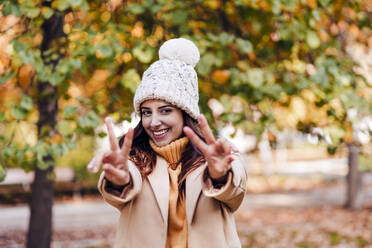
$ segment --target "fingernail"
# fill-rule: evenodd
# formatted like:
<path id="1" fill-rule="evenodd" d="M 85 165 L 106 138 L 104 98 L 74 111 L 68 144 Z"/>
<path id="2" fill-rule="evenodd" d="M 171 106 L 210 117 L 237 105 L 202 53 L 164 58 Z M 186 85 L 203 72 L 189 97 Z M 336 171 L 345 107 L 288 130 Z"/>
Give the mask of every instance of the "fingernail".
<path id="1" fill-rule="evenodd" d="M 89 164 L 87 169 L 91 172 L 94 173 L 98 172 L 98 168 L 94 167 L 90 165 Z"/>
<path id="2" fill-rule="evenodd" d="M 105 122 L 112 122 L 112 118 L 110 117 L 106 117 L 105 120 Z"/>

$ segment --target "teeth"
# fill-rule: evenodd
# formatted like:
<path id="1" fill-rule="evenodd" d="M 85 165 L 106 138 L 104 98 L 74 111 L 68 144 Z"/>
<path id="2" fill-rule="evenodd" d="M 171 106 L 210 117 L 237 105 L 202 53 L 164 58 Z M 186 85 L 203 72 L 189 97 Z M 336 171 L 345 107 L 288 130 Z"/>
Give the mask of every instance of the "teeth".
<path id="1" fill-rule="evenodd" d="M 153 133 L 156 135 L 161 135 L 167 132 L 168 130 L 169 129 L 165 129 L 157 132 L 154 131 Z"/>

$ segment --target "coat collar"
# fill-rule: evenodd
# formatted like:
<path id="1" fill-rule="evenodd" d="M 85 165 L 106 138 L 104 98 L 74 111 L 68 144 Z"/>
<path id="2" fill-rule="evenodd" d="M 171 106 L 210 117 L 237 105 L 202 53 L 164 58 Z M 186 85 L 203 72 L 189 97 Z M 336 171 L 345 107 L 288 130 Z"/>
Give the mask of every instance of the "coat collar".
<path id="1" fill-rule="evenodd" d="M 169 177 L 167 168 L 168 166 L 167 162 L 161 156 L 157 156 L 157 162 L 155 167 L 152 173 L 148 175 L 148 179 L 153 190 L 156 199 L 165 224 L 168 223 L 169 199 Z M 186 179 L 186 215 L 188 223 L 191 223 L 197 202 L 201 192 L 202 188 L 202 179 L 201 175 L 205 168 L 205 165 L 199 167 L 190 173 Z"/>

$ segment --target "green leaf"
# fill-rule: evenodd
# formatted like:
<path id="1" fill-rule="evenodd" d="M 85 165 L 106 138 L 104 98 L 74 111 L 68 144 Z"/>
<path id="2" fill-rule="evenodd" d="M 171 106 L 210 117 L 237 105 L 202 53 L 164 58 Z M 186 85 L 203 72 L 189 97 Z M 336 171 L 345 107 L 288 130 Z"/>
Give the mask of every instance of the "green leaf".
<path id="1" fill-rule="evenodd" d="M 129 69 L 124 75 L 121 80 L 120 83 L 125 87 L 131 90 L 132 93 L 135 93 L 136 90 L 141 81 L 140 75 L 139 75 L 135 69 Z"/>
<path id="2" fill-rule="evenodd" d="M 5 118 L 5 113 L 4 112 L 0 112 L 0 122 L 6 121 L 5 120 L 6 116 Z"/>
<path id="3" fill-rule="evenodd" d="M 318 10 L 312 10 L 312 14 L 314 18 L 318 21 L 320 20 L 320 14 Z"/>
<path id="4" fill-rule="evenodd" d="M 63 113 L 62 114 L 65 119 L 71 118 L 74 117 L 77 110 L 77 107 L 67 105 L 63 110 Z"/>
<path id="5" fill-rule="evenodd" d="M 57 144 L 55 143 L 48 147 L 48 154 L 49 154 L 55 159 L 56 159 L 63 156 L 67 151 L 67 147 L 62 144 Z"/>
<path id="6" fill-rule="evenodd" d="M 81 67 L 82 64 L 80 59 L 72 59 L 71 58 L 70 63 L 73 67 L 74 68 L 76 69 Z"/>
<path id="7" fill-rule="evenodd" d="M 149 48 L 149 47 L 143 50 L 141 46 L 137 47 L 136 46 L 133 50 L 133 54 L 140 62 L 144 63 L 148 64 L 147 63 L 151 62 L 151 61 L 153 58 L 154 53 L 153 49 Z"/>
<path id="8" fill-rule="evenodd" d="M 62 120 L 57 123 L 57 130 L 61 135 L 66 136 L 72 135 L 75 132 L 76 128 L 76 123 L 74 121 Z"/>
<path id="9" fill-rule="evenodd" d="M 13 117 L 17 120 L 21 120 L 25 118 L 27 115 L 27 111 L 25 109 L 21 108 L 18 106 L 16 107 L 11 109 L 10 112 Z"/>
<path id="10" fill-rule="evenodd" d="M 47 19 L 48 19 L 54 14 L 54 10 L 51 8 L 47 7 L 43 7 L 41 10 L 42 15 Z"/>
<path id="11" fill-rule="evenodd" d="M 221 96 L 220 101 L 224 108 L 226 112 L 231 112 L 233 108 L 234 103 L 233 102 L 231 99 L 231 97 L 225 94 Z"/>
<path id="12" fill-rule="evenodd" d="M 83 3 L 83 1 L 81 0 L 69 0 L 69 4 L 74 7 L 77 7 L 82 5 Z"/>
<path id="13" fill-rule="evenodd" d="M 321 41 L 316 32 L 312 31 L 308 31 L 306 35 L 306 41 L 310 48 L 315 49 L 319 47 L 321 43 Z"/>
<path id="14" fill-rule="evenodd" d="M 230 43 L 234 40 L 234 36 L 225 32 L 224 32 L 222 33 L 221 33 L 219 37 L 219 42 L 220 40 L 221 45 L 225 46 L 226 45 L 229 43 Z"/>
<path id="15" fill-rule="evenodd" d="M 281 3 L 280 0 L 273 0 L 272 3 L 272 12 L 276 15 L 280 14 L 281 10 L 280 7 Z"/>
<path id="16" fill-rule="evenodd" d="M 12 43 L 13 45 L 13 47 L 16 52 L 24 51 L 30 48 L 29 44 L 28 44 L 24 42 L 20 42 L 16 40 Z"/>
<path id="17" fill-rule="evenodd" d="M 34 55 L 32 51 L 30 50 L 28 51 L 20 51 L 19 53 L 19 57 L 24 64 L 33 64 L 34 62 Z"/>
<path id="18" fill-rule="evenodd" d="M 112 56 L 113 52 L 112 48 L 109 45 L 105 44 L 103 45 L 99 45 L 98 47 L 98 51 L 100 51 L 102 55 L 102 57 L 106 58 Z"/>
<path id="19" fill-rule="evenodd" d="M 330 0 L 319 0 L 320 4 L 324 7 L 326 7 L 328 5 L 330 5 L 328 4 L 332 1 Z"/>
<path id="20" fill-rule="evenodd" d="M 105 132 L 99 132 L 98 135 L 100 138 L 103 138 L 107 136 L 107 133 Z"/>
<path id="21" fill-rule="evenodd" d="M 140 14 L 144 13 L 145 9 L 142 5 L 138 4 L 133 4 L 129 6 L 125 9 L 128 11 L 132 13 L 137 15 Z"/>
<path id="22" fill-rule="evenodd" d="M 180 10 L 178 10 L 172 13 L 172 15 L 173 22 L 176 26 L 177 25 L 181 24 L 185 22 L 187 18 L 187 12 Z"/>
<path id="23" fill-rule="evenodd" d="M 252 69 L 248 70 L 247 74 L 247 79 L 249 84 L 256 88 L 258 88 L 262 86 L 264 81 L 264 74 L 263 70 L 256 68 L 254 69 Z"/>
<path id="24" fill-rule="evenodd" d="M 10 79 L 14 77 L 16 73 L 13 71 L 10 72 L 10 73 L 6 75 L 1 77 L 0 80 L 0 84 L 4 84 L 6 82 Z"/>
<path id="25" fill-rule="evenodd" d="M 14 4 L 10 1 L 5 1 L 5 2 L 4 6 L 2 10 L 2 14 L 5 16 L 12 14 L 18 17 L 21 15 L 21 11 L 19 6 L 16 4 Z"/>
<path id="26" fill-rule="evenodd" d="M 77 120 L 80 127 L 84 129 L 92 129 L 96 128 L 99 124 L 99 117 L 92 111 L 90 111 L 87 115 L 79 117 Z"/>
<path id="27" fill-rule="evenodd" d="M 38 8 L 29 8 L 28 10 L 27 8 L 26 15 L 26 16 L 30 18 L 34 18 L 38 16 L 40 13 L 40 9 Z"/>
<path id="28" fill-rule="evenodd" d="M 69 69 L 69 65 L 70 65 L 68 60 L 67 59 L 63 59 L 61 60 L 60 60 L 58 64 L 56 69 L 59 74 L 66 74 L 68 73 L 70 68 Z"/>
<path id="29" fill-rule="evenodd" d="M 1 165 L 0 167 L 0 182 L 4 181 L 6 176 L 6 171 Z"/>
<path id="30" fill-rule="evenodd" d="M 55 0 L 57 3 L 57 9 L 61 11 L 63 11 L 70 7 L 70 3 L 69 0 Z"/>
<path id="31" fill-rule="evenodd" d="M 203 55 L 200 60 L 198 64 L 197 65 L 198 71 L 202 76 L 206 76 L 210 71 L 215 60 L 215 56 L 211 53 L 206 53 L 208 54 Z"/>
<path id="32" fill-rule="evenodd" d="M 60 84 L 60 83 L 66 78 L 57 72 L 54 72 L 49 78 L 49 82 L 54 86 L 56 86 Z"/>
<path id="33" fill-rule="evenodd" d="M 33 107 L 32 98 L 27 95 L 23 94 L 21 96 L 22 100 L 20 104 L 20 108 L 24 109 L 25 110 L 30 111 L 32 108 Z"/>
<path id="34" fill-rule="evenodd" d="M 239 38 L 235 40 L 237 41 L 236 42 L 239 50 L 243 53 L 252 53 L 253 51 L 253 47 L 250 41 Z"/>

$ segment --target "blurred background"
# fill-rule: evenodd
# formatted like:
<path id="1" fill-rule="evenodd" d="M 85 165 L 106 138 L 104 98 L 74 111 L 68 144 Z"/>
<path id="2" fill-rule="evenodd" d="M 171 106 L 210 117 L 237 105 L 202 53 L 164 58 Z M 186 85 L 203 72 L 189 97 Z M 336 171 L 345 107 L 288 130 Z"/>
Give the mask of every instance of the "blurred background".
<path id="1" fill-rule="evenodd" d="M 367 0 L 214 0 L 202 1 L 152 0 L 134 1 L 110 0 L 104 1 L 88 0 L 0 1 L 0 247 L 111 247 L 119 213 L 102 201 L 96 188 L 99 174 L 90 174 L 85 167 L 96 152 L 107 149 L 106 131 L 103 126 L 103 117 L 110 116 L 115 120 L 118 138 L 137 120 L 133 113 L 132 98 L 145 69 L 158 58 L 157 51 L 161 44 L 170 38 L 183 37 L 192 40 L 199 48 L 201 58 L 196 68 L 199 77 L 200 107 L 217 135 L 230 139 L 245 156 L 249 178 L 246 198 L 235 216 L 243 247 L 372 247 L 372 29 L 372 2 Z"/>

